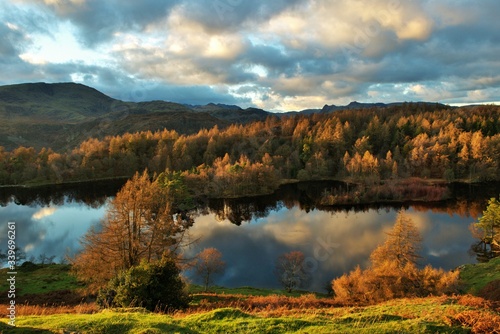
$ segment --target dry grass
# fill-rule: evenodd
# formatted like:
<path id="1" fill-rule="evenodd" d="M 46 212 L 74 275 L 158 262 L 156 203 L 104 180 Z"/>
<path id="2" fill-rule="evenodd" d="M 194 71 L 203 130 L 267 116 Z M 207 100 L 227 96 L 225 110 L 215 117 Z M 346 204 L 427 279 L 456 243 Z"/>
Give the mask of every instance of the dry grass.
<path id="1" fill-rule="evenodd" d="M 475 296 L 468 294 L 467 295 L 463 295 L 459 296 L 457 301 L 459 305 L 482 309 L 492 309 L 497 308 L 494 303 L 481 297 Z"/>
<path id="2" fill-rule="evenodd" d="M 16 316 L 39 315 L 68 314 L 90 314 L 98 312 L 99 310 L 98 306 L 94 303 L 84 303 L 76 305 L 40 305 L 20 304 L 16 305 Z M 4 304 L 0 304 L 0 317 L 7 317 L 7 309 L 8 305 Z"/>
<path id="3" fill-rule="evenodd" d="M 188 328 L 195 325 L 202 326 L 196 319 L 200 318 L 212 320 L 211 326 L 216 324 L 220 326 L 242 322 L 253 321 L 276 325 L 276 321 L 302 321 L 297 328 L 302 328 L 304 321 L 343 333 L 343 328 L 371 329 L 381 331 L 404 330 L 421 330 L 433 328 L 438 331 L 452 332 L 460 328 L 467 328 L 473 333 L 500 333 L 500 315 L 494 302 L 470 295 L 396 299 L 369 306 L 346 306 L 339 304 L 332 298 L 319 298 L 313 294 L 294 297 L 278 295 L 260 296 L 253 296 L 237 294 L 198 294 L 199 303 L 182 312 L 178 312 L 159 321 L 167 327 L 168 323 L 183 324 Z M 19 305 L 17 309 L 17 316 L 47 316 L 47 323 L 51 323 L 51 316 L 67 319 L 72 325 L 72 314 L 92 314 L 92 321 L 117 314 L 115 310 L 100 313 L 95 303 L 83 303 L 75 306 Z M 132 316 L 139 312 L 138 309 L 130 309 Z M 0 310 L 6 310 L 7 305 L 0 305 Z M 150 314 L 158 323 L 157 315 Z M 4 311 L 0 311 L 1 317 L 6 315 Z M 146 326 L 142 323 L 133 326 Z"/>
<path id="4" fill-rule="evenodd" d="M 453 320 L 457 322 L 461 325 L 470 328 L 473 333 L 500 334 L 500 316 L 497 314 L 482 311 L 478 310 L 467 310 L 454 315 Z"/>
<path id="5" fill-rule="evenodd" d="M 308 294 L 297 297 L 293 297 L 280 295 L 258 296 L 239 295 L 227 294 L 198 294 L 195 296 L 204 297 L 198 305 L 193 305 L 187 310 L 178 314 L 183 315 L 209 311 L 221 308 L 236 308 L 249 313 L 264 312 L 267 314 L 281 314 L 284 312 L 294 310 L 307 310 L 337 307 L 341 305 L 330 298 L 319 298 L 312 294 Z"/>

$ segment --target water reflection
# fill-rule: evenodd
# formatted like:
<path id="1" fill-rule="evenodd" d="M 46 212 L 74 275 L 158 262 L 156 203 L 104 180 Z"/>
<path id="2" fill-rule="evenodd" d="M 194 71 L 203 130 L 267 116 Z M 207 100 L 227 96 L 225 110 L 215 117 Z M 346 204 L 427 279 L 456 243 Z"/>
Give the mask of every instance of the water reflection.
<path id="1" fill-rule="evenodd" d="M 31 188 L 19 187 L 0 187 L 0 206 L 4 207 L 12 203 L 22 206 L 36 206 L 63 205 L 66 203 L 73 203 L 83 204 L 94 208 L 98 208 L 103 206 L 109 196 L 114 196 L 125 183 L 127 179 L 110 180 L 91 182 L 86 182 L 62 185 L 50 185 Z"/>
<path id="2" fill-rule="evenodd" d="M 79 240 L 86 232 L 92 224 L 96 224 L 105 214 L 106 206 L 94 207 L 73 202 L 68 197 L 56 203 L 51 202 L 47 205 L 33 204 L 25 206 L 12 202 L 0 208 L 0 249 L 5 252 L 7 244 L 7 221 L 16 221 L 16 244 L 26 253 L 27 259 L 37 259 L 40 255 L 57 256 L 54 260 L 58 262 L 64 259 L 66 255 L 71 255 L 80 250 Z"/>
<path id="3" fill-rule="evenodd" d="M 266 218 L 254 218 L 249 222 L 238 226 L 227 220 L 220 220 L 215 213 L 198 217 L 191 231 L 192 237 L 200 237 L 200 242 L 185 253 L 188 257 L 205 248 L 214 247 L 221 251 L 227 264 L 228 271 L 219 279 L 218 284 L 226 286 L 256 286 L 273 288 L 280 287 L 273 273 L 275 261 L 280 254 L 294 250 L 302 251 L 305 255 L 310 279 L 308 289 L 322 291 L 325 285 L 335 277 L 353 269 L 356 265 L 367 266 L 370 253 L 385 240 L 385 234 L 394 224 L 398 208 L 372 209 L 356 212 L 352 211 L 330 212 L 313 209 L 309 213 L 296 206 L 290 208 L 283 207 L 270 211 Z M 417 225 L 423 236 L 422 265 L 429 263 L 437 267 L 452 269 L 464 263 L 475 262 L 468 253 L 468 249 L 473 239 L 467 228 L 472 218 L 427 211 L 418 211 L 410 207 L 407 212 Z"/>
<path id="4" fill-rule="evenodd" d="M 308 289 L 322 291 L 327 282 L 359 265 L 366 267 L 370 252 L 384 241 L 386 231 L 392 227 L 398 210 L 404 209 L 416 223 L 423 237 L 422 266 L 428 263 L 448 270 L 464 263 L 476 262 L 467 252 L 474 241 L 467 227 L 486 207 L 487 199 L 498 194 L 498 184 L 489 188 L 454 185 L 453 190 L 456 200 L 439 203 L 405 203 L 397 205 L 373 205 L 322 207 L 316 204 L 326 187 L 343 186 L 336 183 L 327 184 L 323 182 L 284 186 L 274 195 L 244 199 L 211 200 L 200 206 L 194 225 L 189 232 L 193 238 L 200 238 L 199 242 L 184 251 L 189 258 L 207 247 L 214 247 L 223 253 L 227 266 L 226 273 L 217 280 L 216 284 L 232 287 L 248 285 L 259 287 L 280 287 L 273 273 L 275 261 L 280 254 L 294 250 L 302 251 L 306 257 L 307 270 L 310 276 Z M 6 250 L 7 221 L 17 221 L 17 244 L 30 256 L 37 257 L 41 254 L 57 256 L 56 260 L 80 250 L 79 239 L 91 225 L 97 223 L 104 215 L 108 198 L 116 193 L 123 182 L 65 187 L 52 187 L 32 189 L 0 189 L 0 249 Z"/>

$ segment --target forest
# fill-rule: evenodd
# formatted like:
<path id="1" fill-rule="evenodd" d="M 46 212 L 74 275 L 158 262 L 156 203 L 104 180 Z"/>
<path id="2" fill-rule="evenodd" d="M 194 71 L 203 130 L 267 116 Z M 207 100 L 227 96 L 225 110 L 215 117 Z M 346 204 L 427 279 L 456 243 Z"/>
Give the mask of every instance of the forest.
<path id="1" fill-rule="evenodd" d="M 400 106 L 339 111 L 326 114 L 270 116 L 265 120 L 243 125 L 234 125 L 221 129 L 216 126 L 191 135 L 183 135 L 171 130 L 138 132 L 100 138 L 90 138 L 71 150 L 58 152 L 48 148 L 36 149 L 29 147 L 19 147 L 9 152 L 0 146 L 0 185 L 52 184 L 132 176 L 137 171 L 147 171 L 152 175 L 168 171 L 177 177 L 182 177 L 189 189 L 196 189 L 197 194 L 213 197 L 231 197 L 272 193 L 280 184 L 294 180 L 317 180 L 334 179 L 374 185 L 386 180 L 417 178 L 424 179 L 437 179 L 447 181 L 481 182 L 500 179 L 500 107 L 492 105 L 464 107 L 446 107 L 430 104 L 406 103 Z"/>

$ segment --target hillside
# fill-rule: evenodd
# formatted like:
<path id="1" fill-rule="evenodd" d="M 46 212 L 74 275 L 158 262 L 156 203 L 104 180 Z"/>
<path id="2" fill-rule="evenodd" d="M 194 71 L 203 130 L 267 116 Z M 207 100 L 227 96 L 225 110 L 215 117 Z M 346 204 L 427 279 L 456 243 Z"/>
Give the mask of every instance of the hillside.
<path id="1" fill-rule="evenodd" d="M 0 86 L 0 145 L 11 151 L 21 145 L 35 148 L 50 147 L 56 150 L 71 148 L 90 137 L 102 138 L 107 135 L 116 135 L 128 132 L 168 129 L 184 134 L 194 133 L 204 128 L 211 128 L 217 124 L 222 129 L 232 123 L 246 123 L 250 121 L 265 119 L 269 114 L 264 111 L 246 111 L 241 108 L 235 113 L 216 106 L 203 111 L 203 106 L 195 108 L 176 103 L 163 101 L 136 102 L 126 102 L 114 99 L 90 87 L 74 83 L 29 83 L 4 86 Z"/>
<path id="2" fill-rule="evenodd" d="M 57 151 L 74 148 L 89 137 L 103 138 L 108 135 L 120 135 L 127 132 L 154 131 L 163 129 L 174 130 L 181 134 L 193 134 L 204 128 L 208 129 L 217 125 L 221 130 L 232 124 L 246 124 L 256 121 L 264 121 L 269 115 L 290 116 L 299 114 L 308 115 L 314 113 L 326 114 L 346 110 L 359 109 L 386 108 L 400 106 L 405 103 L 395 103 L 389 104 L 352 102 L 345 106 L 326 105 L 321 109 L 309 109 L 296 112 L 272 113 L 256 108 L 242 108 L 238 106 L 212 103 L 205 105 L 186 105 L 165 101 L 127 102 L 114 99 L 93 88 L 77 83 L 28 83 L 14 85 L 0 86 L 0 145 L 10 151 L 20 146 L 33 147 L 38 150 L 44 147 L 49 147 Z M 450 107 L 431 103 L 422 102 L 422 106 L 426 105 L 444 109 Z"/>
<path id="3" fill-rule="evenodd" d="M 29 118 L 31 121 L 76 122 L 84 120 L 90 117 L 99 117 L 109 113 L 120 104 L 120 101 L 115 100 L 90 87 L 84 85 L 73 83 L 59 83 L 55 84 L 37 83 L 23 84 L 0 86 L 0 117 L 13 120 Z"/>

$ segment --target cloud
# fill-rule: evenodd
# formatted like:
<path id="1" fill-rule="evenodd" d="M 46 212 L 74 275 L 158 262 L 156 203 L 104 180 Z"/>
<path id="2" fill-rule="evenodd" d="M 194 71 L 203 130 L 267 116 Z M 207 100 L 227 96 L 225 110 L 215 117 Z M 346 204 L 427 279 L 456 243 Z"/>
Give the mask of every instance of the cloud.
<path id="1" fill-rule="evenodd" d="M 36 220 L 40 220 L 46 217 L 48 217 L 54 214 L 57 210 L 57 208 L 55 207 L 44 207 L 37 211 L 32 215 L 32 219 Z"/>
<path id="2" fill-rule="evenodd" d="M 14 24 L 8 22 L 0 25 L 0 59 L 4 61 L 8 59 L 12 59 L 18 55 L 20 51 L 19 46 L 19 41 L 25 38 L 22 32 L 20 32 L 18 27 Z"/>
<path id="3" fill-rule="evenodd" d="M 168 1 L 146 0 L 140 2 L 132 0 L 111 0 L 107 1 L 85 0 L 18 0 L 13 2 L 30 3 L 43 10 L 50 12 L 61 21 L 70 21 L 78 30 L 78 38 L 85 45 L 91 47 L 101 43 L 107 42 L 113 39 L 115 34 L 124 31 L 135 31 L 147 33 L 148 26 L 168 15 L 169 10 L 176 5 L 179 1 Z"/>
<path id="4" fill-rule="evenodd" d="M 279 0 L 273 1 L 257 0 L 253 1 L 235 0 L 213 0 L 209 1 L 197 0 L 192 0 L 188 1 L 183 1 L 179 7 L 181 15 L 193 21 L 199 22 L 204 29 L 211 32 L 230 31 L 238 30 L 248 26 L 252 27 L 268 20 L 279 13 L 307 1 L 301 0 Z"/>
<path id="5" fill-rule="evenodd" d="M 166 96 L 174 101 L 186 102 L 191 94 L 193 102 L 238 101 L 272 110 L 322 107 L 326 103 L 344 104 L 354 100 L 369 102 L 407 101 L 412 99 L 448 102 L 500 101 L 500 83 L 494 73 L 499 72 L 500 24 L 495 15 L 500 11 L 500 2 L 493 0 L 484 0 L 479 7 L 472 0 L 458 1 L 399 0 L 381 1 L 341 0 L 337 1 L 317 0 L 270 1 L 216 0 L 133 1 L 59 0 L 10 0 L 0 3 L 2 24 L 0 28 L 0 61 L 6 71 L 0 78 L 1 83 L 32 81 L 78 80 L 111 93 L 118 98 L 123 92 L 136 92 L 138 86 L 156 87 L 144 90 L 143 98 Z M 140 99 L 140 95 L 133 93 L 133 99 Z"/>

